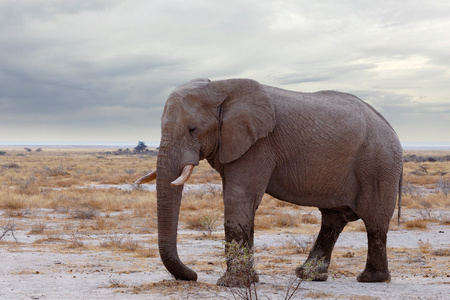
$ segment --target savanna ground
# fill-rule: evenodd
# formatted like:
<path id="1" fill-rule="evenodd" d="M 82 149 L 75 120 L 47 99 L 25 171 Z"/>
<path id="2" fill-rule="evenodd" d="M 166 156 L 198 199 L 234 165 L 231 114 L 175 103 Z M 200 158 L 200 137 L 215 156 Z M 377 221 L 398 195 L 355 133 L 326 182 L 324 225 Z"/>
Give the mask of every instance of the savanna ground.
<path id="1" fill-rule="evenodd" d="M 105 153 L 106 149 L 44 149 L 40 152 L 17 149 L 0 149 L 0 187 L 0 299 L 90 299 L 94 298 L 145 299 L 240 299 L 245 291 L 220 287 L 214 285 L 225 269 L 223 253 L 223 204 L 218 186 L 221 178 L 203 161 L 187 183 L 195 186 L 184 194 L 180 216 L 178 248 L 181 260 L 199 274 L 197 283 L 175 281 L 164 269 L 157 250 L 156 196 L 151 184 L 139 187 L 129 185 L 154 168 L 157 160 L 155 156 Z M 450 152 L 406 152 L 407 161 L 404 166 L 404 188 L 401 225 L 397 224 L 396 211 L 392 220 L 388 240 L 388 252 L 392 279 L 390 283 L 357 283 L 356 277 L 365 265 L 367 242 L 363 223 L 359 221 L 350 223 L 340 237 L 334 251 L 330 268 L 331 277 L 325 282 L 302 282 L 291 299 L 310 298 L 349 299 L 445 299 L 450 289 L 450 161 L 423 161 L 410 155 L 442 157 Z M 303 263 L 320 226 L 320 215 L 317 209 L 290 205 L 266 195 L 257 213 L 255 233 L 255 255 L 260 281 L 255 287 L 259 298 L 286 299 L 287 288 L 296 286 L 294 268 Z"/>

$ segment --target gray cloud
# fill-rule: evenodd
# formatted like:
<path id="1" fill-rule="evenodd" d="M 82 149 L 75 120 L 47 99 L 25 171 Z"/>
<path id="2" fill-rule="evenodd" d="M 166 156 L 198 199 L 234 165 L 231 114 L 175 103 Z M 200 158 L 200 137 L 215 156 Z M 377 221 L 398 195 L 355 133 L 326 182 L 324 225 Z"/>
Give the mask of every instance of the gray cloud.
<path id="1" fill-rule="evenodd" d="M 400 2 L 386 1 L 247 1 L 111 1 L 104 0 L 90 1 L 25 0 L 21 1 L 0 1 L 0 141 L 33 139 L 42 140 L 60 139 L 65 140 L 114 141 L 158 140 L 160 116 L 167 96 L 175 86 L 198 77 L 221 79 L 233 77 L 249 77 L 264 83 L 295 90 L 310 91 L 333 89 L 351 92 L 370 103 L 382 112 L 399 132 L 402 140 L 450 141 L 449 129 L 450 83 L 450 28 L 450 3 L 428 0 L 426 4 L 410 0 Z"/>

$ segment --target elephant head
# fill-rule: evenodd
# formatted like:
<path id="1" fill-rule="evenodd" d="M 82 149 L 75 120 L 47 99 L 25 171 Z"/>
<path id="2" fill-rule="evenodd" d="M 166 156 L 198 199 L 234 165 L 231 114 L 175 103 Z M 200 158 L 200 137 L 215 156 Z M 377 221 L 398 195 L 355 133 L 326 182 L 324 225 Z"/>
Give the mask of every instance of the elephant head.
<path id="1" fill-rule="evenodd" d="M 259 139 L 267 136 L 275 128 L 275 109 L 273 101 L 262 85 L 255 81 L 246 79 L 236 79 L 211 82 L 207 79 L 198 79 L 178 87 L 170 94 L 165 106 L 161 121 L 161 139 L 157 165 L 157 170 L 139 179 L 136 183 L 143 183 L 156 178 L 157 185 L 158 244 L 161 258 L 168 271 L 178 279 L 187 280 L 197 280 L 197 274 L 180 261 L 177 251 L 177 233 L 178 219 L 181 202 L 183 185 L 188 179 L 194 167 L 201 160 L 206 158 L 212 164 L 215 169 L 220 171 L 223 165 L 237 160 Z"/>

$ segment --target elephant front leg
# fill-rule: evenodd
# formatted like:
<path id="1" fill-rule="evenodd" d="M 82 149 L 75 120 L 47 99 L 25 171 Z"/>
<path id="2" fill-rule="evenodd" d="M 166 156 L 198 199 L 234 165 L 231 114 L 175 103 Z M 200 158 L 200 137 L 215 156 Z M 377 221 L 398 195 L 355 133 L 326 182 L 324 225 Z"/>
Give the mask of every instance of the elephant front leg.
<path id="1" fill-rule="evenodd" d="M 226 242 L 225 247 L 225 255 L 227 267 L 226 273 L 218 280 L 218 285 L 232 287 L 245 287 L 249 286 L 253 283 L 258 282 L 259 278 L 254 268 L 253 247 L 253 224 L 237 224 L 229 221 L 225 223 L 225 238 Z"/>
<path id="2" fill-rule="evenodd" d="M 320 232 L 306 261 L 303 265 L 298 267 L 296 271 L 297 276 L 303 279 L 318 281 L 326 281 L 329 275 L 327 274 L 333 249 L 339 235 L 348 222 L 347 222 L 339 211 L 325 209 L 321 209 L 322 217 L 322 222 Z"/>
<path id="3" fill-rule="evenodd" d="M 230 286 L 237 287 L 250 286 L 252 283 L 260 281 L 254 267 L 253 251 L 254 229 L 254 219 L 257 206 L 261 200 L 250 197 L 242 197 L 246 193 L 239 193 L 232 198 L 231 193 L 225 189 L 224 199 L 225 205 L 225 221 L 224 225 L 225 231 L 225 255 L 227 267 L 226 273 L 219 279 L 217 284 L 223 286 Z"/>

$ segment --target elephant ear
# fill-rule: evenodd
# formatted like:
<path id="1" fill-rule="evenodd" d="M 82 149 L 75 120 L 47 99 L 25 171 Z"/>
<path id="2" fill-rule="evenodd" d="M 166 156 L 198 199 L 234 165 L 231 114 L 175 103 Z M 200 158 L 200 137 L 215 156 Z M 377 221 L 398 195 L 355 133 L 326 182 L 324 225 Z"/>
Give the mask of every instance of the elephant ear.
<path id="1" fill-rule="evenodd" d="M 221 122 L 219 148 L 219 158 L 221 163 L 228 163 L 239 158 L 259 139 L 267 136 L 275 128 L 275 109 L 272 99 L 263 86 L 254 80 L 244 79 L 234 79 L 232 80 L 217 81 L 216 85 L 225 99 L 222 103 L 219 112 L 219 118 Z"/>

